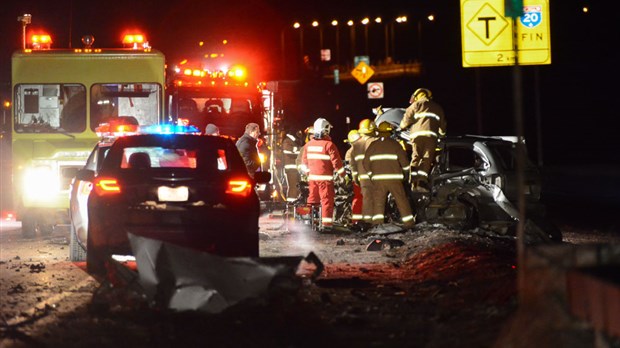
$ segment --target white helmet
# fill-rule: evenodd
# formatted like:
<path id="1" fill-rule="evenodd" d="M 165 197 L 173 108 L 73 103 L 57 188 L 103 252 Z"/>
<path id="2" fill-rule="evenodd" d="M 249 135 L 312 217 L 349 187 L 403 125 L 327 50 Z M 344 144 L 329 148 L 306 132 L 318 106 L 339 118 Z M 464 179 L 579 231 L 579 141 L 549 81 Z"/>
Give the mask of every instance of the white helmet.
<path id="1" fill-rule="evenodd" d="M 329 134 L 332 127 L 332 126 L 326 119 L 322 118 L 318 118 L 314 123 L 313 127 L 314 129 L 315 134 L 320 134 L 327 135 Z"/>

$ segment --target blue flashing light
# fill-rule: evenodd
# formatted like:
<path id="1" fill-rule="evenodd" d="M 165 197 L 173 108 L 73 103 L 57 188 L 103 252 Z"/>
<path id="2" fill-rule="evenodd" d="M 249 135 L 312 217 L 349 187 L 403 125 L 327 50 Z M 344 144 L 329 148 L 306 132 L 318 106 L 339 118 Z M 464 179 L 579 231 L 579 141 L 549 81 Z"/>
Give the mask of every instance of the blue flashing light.
<path id="1" fill-rule="evenodd" d="M 199 134 L 200 130 L 196 126 L 190 125 L 161 124 L 157 125 L 153 125 L 147 126 L 141 129 L 141 133 L 158 134 Z"/>

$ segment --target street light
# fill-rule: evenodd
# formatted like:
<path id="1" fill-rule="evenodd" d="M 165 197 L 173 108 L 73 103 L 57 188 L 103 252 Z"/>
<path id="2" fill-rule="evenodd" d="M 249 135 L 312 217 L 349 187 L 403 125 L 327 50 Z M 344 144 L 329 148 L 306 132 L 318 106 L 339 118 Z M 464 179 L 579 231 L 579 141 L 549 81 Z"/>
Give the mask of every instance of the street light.
<path id="1" fill-rule="evenodd" d="M 323 31 L 322 27 L 318 21 L 314 20 L 311 25 L 316 28 L 317 26 L 319 29 L 319 48 L 320 50 L 324 48 L 323 45 Z"/>
<path id="2" fill-rule="evenodd" d="M 339 30 L 338 21 L 335 19 L 331 21 L 331 24 L 334 28 L 335 26 L 335 32 L 336 38 L 335 42 L 336 48 L 336 64 L 338 67 L 340 59 L 339 49 L 340 50 L 339 45 L 340 47 Z"/>
<path id="3" fill-rule="evenodd" d="M 370 21 L 368 17 L 364 17 L 366 18 L 362 19 L 361 24 L 364 25 L 364 29 L 365 47 L 365 55 L 368 55 L 368 24 Z"/>
<path id="4" fill-rule="evenodd" d="M 350 29 L 350 52 L 351 58 L 352 60 L 355 56 L 355 41 L 356 43 L 355 30 L 354 21 L 352 20 L 348 20 L 347 23 Z"/>
<path id="5" fill-rule="evenodd" d="M 303 29 L 300 23 L 299 22 L 295 22 L 293 25 L 293 27 L 295 30 L 299 30 L 300 43 L 299 48 L 299 55 L 302 60 L 304 55 L 303 48 L 304 42 Z"/>
<path id="6" fill-rule="evenodd" d="M 417 26 L 418 52 L 418 57 L 421 61 L 422 57 L 422 53 L 423 49 L 422 44 L 422 19 L 418 19 L 417 22 Z M 427 22 L 432 22 L 436 19 L 435 18 L 433 14 L 429 14 L 426 18 Z"/>

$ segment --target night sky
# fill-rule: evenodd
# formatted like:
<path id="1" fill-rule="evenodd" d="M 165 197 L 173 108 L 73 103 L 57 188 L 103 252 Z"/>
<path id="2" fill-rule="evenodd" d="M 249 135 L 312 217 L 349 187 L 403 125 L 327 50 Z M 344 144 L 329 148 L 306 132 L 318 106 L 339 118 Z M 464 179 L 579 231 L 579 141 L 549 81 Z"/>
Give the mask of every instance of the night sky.
<path id="1" fill-rule="evenodd" d="M 325 22 L 337 17 L 342 23 L 350 18 L 359 20 L 365 16 L 389 18 L 405 13 L 411 23 L 396 34 L 397 61 L 421 60 L 425 66 L 422 75 L 386 81 L 386 97 L 379 101 L 368 101 L 364 86 L 355 83 L 325 84 L 324 89 L 332 103 L 325 109 L 309 107 L 307 119 L 321 112 L 338 127 L 344 127 L 343 118 L 348 115 L 355 122 L 370 115 L 369 108 L 377 105 L 406 107 L 409 95 L 416 87 L 429 87 L 446 110 L 450 134 L 514 134 L 512 67 L 462 68 L 459 1 L 297 1 L 254 0 L 236 1 L 169 1 L 143 0 L 95 1 L 59 0 L 54 1 L 14 0 L 3 4 L 0 14 L 0 79 L 4 99 L 10 80 L 10 53 L 21 46 L 21 26 L 16 17 L 24 13 L 32 13 L 33 23 L 29 29 L 44 29 L 53 33 L 54 47 L 80 46 L 80 37 L 85 34 L 94 34 L 96 47 L 116 46 L 124 30 L 136 28 L 147 33 L 153 47 L 164 52 L 169 60 L 174 61 L 197 47 L 197 41 L 214 42 L 226 38 L 259 67 L 263 79 L 295 79 L 299 48 L 291 24 L 298 20 L 308 24 L 313 18 Z M 552 65 L 522 67 L 524 124 L 528 148 L 534 159 L 537 155 L 536 110 L 540 110 L 542 129 L 542 146 L 545 164 L 565 163 L 596 164 L 620 164 L 618 140 L 617 82 L 620 58 L 616 47 L 620 31 L 617 23 L 620 16 L 610 1 L 550 0 Z M 369 27 L 369 54 L 372 62 L 385 56 L 382 32 Z M 318 55 L 317 31 L 307 28 L 304 37 L 306 48 L 315 60 Z M 424 23 L 421 43 L 418 39 L 415 22 L 432 12 L 436 19 L 432 24 Z M 326 28 L 323 34 L 326 45 L 333 45 L 334 28 Z M 348 47 L 343 40 L 340 50 L 342 63 L 347 59 Z M 283 56 L 280 38 L 284 33 L 285 51 Z M 357 31 L 358 46 L 363 33 Z M 582 12 L 583 6 L 589 6 L 589 13 Z M 478 125 L 478 115 L 482 116 L 482 124 Z M 481 93 L 478 104 L 476 90 Z M 347 27 L 341 35 L 345 40 Z"/>

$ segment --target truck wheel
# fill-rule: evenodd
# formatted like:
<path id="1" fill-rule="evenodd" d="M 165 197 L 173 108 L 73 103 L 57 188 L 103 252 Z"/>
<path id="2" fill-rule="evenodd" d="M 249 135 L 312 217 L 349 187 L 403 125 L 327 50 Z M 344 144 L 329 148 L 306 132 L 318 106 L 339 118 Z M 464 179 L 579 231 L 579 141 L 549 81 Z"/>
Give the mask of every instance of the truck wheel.
<path id="1" fill-rule="evenodd" d="M 51 235 L 54 229 L 54 225 L 50 224 L 38 224 L 38 229 L 39 233 L 43 236 L 47 236 Z"/>
<path id="2" fill-rule="evenodd" d="M 31 238 L 36 236 L 37 226 L 37 222 L 35 217 L 30 214 L 27 214 L 23 216 L 21 220 L 22 224 L 22 236 L 27 238 Z"/>

